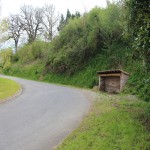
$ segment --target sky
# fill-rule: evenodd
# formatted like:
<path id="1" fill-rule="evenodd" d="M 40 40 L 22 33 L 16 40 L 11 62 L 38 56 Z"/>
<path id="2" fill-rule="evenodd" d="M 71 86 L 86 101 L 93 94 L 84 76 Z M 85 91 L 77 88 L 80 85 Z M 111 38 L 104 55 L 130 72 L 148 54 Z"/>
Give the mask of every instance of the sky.
<path id="1" fill-rule="evenodd" d="M 57 12 L 58 12 L 65 15 L 68 8 L 72 14 L 73 13 L 76 11 L 78 11 L 82 13 L 86 12 L 90 10 L 95 6 L 104 7 L 106 6 L 106 0 L 74 0 L 1 0 L 1 7 L 2 5 L 1 14 L 1 18 L 9 16 L 10 13 L 13 14 L 19 13 L 20 7 L 21 6 L 25 4 L 29 5 L 33 5 L 35 7 L 40 7 L 44 5 L 45 4 L 53 4 L 55 7 Z"/>

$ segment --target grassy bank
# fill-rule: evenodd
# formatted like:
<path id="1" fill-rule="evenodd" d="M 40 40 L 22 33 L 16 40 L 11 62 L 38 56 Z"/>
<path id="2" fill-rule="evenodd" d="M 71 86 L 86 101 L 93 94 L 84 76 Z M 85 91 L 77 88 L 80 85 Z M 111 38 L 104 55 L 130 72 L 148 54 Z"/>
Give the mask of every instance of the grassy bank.
<path id="1" fill-rule="evenodd" d="M 133 149 L 138 150 L 146 150 L 150 149 L 150 138 L 149 129 L 150 122 L 146 122 L 142 119 L 147 117 L 147 109 L 148 107 L 146 102 L 140 101 L 132 96 L 122 95 L 114 95 L 100 94 L 96 101 L 95 101 L 92 109 L 88 116 L 84 119 L 80 126 L 68 137 L 66 139 L 56 150 L 129 150 Z M 143 125 L 146 124 L 146 126 Z"/>
<path id="2" fill-rule="evenodd" d="M 78 87 L 91 88 L 94 86 L 98 85 L 98 77 L 96 73 L 96 72 L 100 70 L 115 69 L 119 68 L 128 72 L 130 75 L 127 85 L 124 91 L 126 93 L 130 93 L 134 95 L 137 95 L 142 99 L 148 102 L 150 101 L 150 92 L 149 88 L 150 80 L 150 74 L 146 73 L 145 72 L 141 61 L 133 61 L 130 57 L 129 53 L 130 49 L 127 49 L 121 46 L 120 46 L 112 48 L 114 49 L 112 51 L 108 56 L 107 52 L 104 52 L 87 61 L 87 62 L 83 67 L 82 69 L 78 70 L 73 74 L 70 75 L 66 73 L 54 73 L 50 71 L 52 70 L 46 71 L 45 72 L 46 66 L 45 68 L 45 63 L 41 60 L 32 61 L 32 62 L 24 64 L 25 63 L 16 62 L 18 63 L 13 63 L 11 66 L 4 69 L 1 69 L 4 74 L 20 77 L 35 80 L 41 80 L 46 82 L 63 84 L 68 85 L 76 86 Z"/>
<path id="3" fill-rule="evenodd" d="M 0 101 L 14 95 L 15 94 L 20 90 L 20 85 L 14 81 L 10 80 L 11 79 L 0 78 Z"/>

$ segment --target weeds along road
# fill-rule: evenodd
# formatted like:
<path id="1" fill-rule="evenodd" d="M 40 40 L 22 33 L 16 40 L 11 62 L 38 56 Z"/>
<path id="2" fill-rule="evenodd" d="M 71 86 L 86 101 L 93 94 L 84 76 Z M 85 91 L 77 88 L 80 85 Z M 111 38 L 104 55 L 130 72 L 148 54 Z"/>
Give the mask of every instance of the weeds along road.
<path id="1" fill-rule="evenodd" d="M 51 84 L 33 81 L 12 77 L 5 77 L 7 78 L 12 79 L 18 82 L 22 85 L 23 90 L 22 94 L 18 97 L 12 100 L 10 100 L 4 103 L 0 104 L 0 150 L 50 150 L 62 141 L 72 130 L 78 126 L 81 121 L 83 117 L 88 111 L 90 106 L 89 102 L 80 90 Z"/>

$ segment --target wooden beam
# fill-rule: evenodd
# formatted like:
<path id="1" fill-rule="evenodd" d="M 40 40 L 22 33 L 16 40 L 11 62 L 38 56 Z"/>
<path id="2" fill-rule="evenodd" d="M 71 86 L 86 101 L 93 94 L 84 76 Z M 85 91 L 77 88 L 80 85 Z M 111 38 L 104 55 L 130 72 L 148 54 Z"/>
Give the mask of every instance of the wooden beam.
<path id="1" fill-rule="evenodd" d="M 101 77 L 114 76 L 121 76 L 120 72 L 119 74 L 100 74 Z"/>

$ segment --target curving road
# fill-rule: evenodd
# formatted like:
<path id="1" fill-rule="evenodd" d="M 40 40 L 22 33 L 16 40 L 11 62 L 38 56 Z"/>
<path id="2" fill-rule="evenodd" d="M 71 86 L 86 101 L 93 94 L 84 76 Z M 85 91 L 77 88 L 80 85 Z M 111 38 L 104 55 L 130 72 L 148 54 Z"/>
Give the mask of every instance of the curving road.
<path id="1" fill-rule="evenodd" d="M 79 125 L 83 116 L 87 113 L 90 106 L 89 102 L 80 90 L 61 86 L 54 85 L 46 83 L 38 82 L 17 78 L 10 77 L 6 77 L 14 80 L 18 82 L 22 85 L 23 89 L 23 94 L 13 100 L 8 101 L 0 104 L 0 150 L 50 150 L 57 145 L 75 128 Z M 0 76 L 1 77 L 5 76 Z"/>

